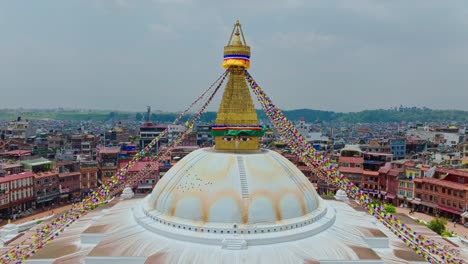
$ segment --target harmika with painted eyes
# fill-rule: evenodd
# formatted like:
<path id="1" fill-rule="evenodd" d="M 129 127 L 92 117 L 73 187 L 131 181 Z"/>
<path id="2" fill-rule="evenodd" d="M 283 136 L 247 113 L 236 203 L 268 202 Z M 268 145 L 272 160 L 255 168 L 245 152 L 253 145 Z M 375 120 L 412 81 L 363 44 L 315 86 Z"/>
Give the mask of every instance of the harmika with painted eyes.
<path id="1" fill-rule="evenodd" d="M 236 136 L 238 137 L 230 136 L 226 136 L 222 138 L 224 139 L 222 140 L 224 140 L 228 142 L 235 141 L 235 140 L 239 141 L 246 142 L 252 139 L 250 138 L 252 137 L 244 136 Z"/>

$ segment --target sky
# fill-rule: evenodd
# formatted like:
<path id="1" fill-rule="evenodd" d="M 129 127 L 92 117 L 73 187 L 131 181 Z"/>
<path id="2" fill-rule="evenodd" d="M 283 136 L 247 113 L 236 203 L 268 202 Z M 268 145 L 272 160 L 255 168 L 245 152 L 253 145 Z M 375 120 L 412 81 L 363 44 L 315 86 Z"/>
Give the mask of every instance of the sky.
<path id="1" fill-rule="evenodd" d="M 159 111 L 182 111 L 217 79 L 224 71 L 221 67 L 223 51 L 236 19 L 240 19 L 246 40 L 252 51 L 250 73 L 278 107 L 288 110 L 304 108 L 344 112 L 372 109 L 386 109 L 400 105 L 446 109 L 468 110 L 468 1 L 412 0 L 373 1 L 369 0 L 236 0 L 46 0 L 36 1 L 17 0 L 0 2 L 0 108 L 54 108 L 58 107 L 134 111 L 145 111 L 147 104 Z M 216 110 L 220 100 L 220 93 L 208 110 Z"/>

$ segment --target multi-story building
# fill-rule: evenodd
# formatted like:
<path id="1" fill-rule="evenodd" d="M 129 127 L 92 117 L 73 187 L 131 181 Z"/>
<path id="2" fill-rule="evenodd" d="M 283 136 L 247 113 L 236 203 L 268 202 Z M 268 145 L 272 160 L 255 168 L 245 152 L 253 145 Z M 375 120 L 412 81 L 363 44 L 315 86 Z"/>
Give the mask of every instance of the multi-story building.
<path id="1" fill-rule="evenodd" d="M 53 150 L 59 150 L 63 148 L 65 143 L 65 141 L 63 137 L 59 135 L 51 135 L 47 137 L 47 143 L 49 148 Z"/>
<path id="2" fill-rule="evenodd" d="M 191 132 L 187 134 L 185 138 L 183 138 L 181 142 L 182 142 L 181 145 L 186 146 L 198 146 L 197 141 L 197 134 L 195 132 Z"/>
<path id="3" fill-rule="evenodd" d="M 378 171 L 386 162 L 391 162 L 393 159 L 393 155 L 389 153 L 366 152 L 365 152 L 362 152 L 364 160 L 363 165 L 364 170 L 374 171 Z"/>
<path id="4" fill-rule="evenodd" d="M 120 124 L 116 126 L 113 129 L 105 131 L 104 135 L 105 143 L 106 146 L 112 145 L 116 145 L 123 142 L 127 142 L 129 140 L 130 134 L 129 130 L 125 127 Z"/>
<path id="5" fill-rule="evenodd" d="M 2 137 L 6 138 L 7 139 L 26 139 L 34 135 L 34 130 L 32 125 L 28 120 L 24 121 L 21 120 L 21 117 L 18 117 L 16 121 L 14 121 L 8 122 L 6 127 L 2 128 L 0 128 L 0 135 L 4 135 Z"/>
<path id="6" fill-rule="evenodd" d="M 179 125 L 173 124 L 175 125 L 169 125 L 167 126 L 168 134 L 167 136 L 168 140 L 168 144 L 170 144 L 178 138 L 179 138 L 182 133 L 187 129 L 184 125 Z"/>
<path id="7" fill-rule="evenodd" d="M 132 177 L 140 174 L 144 177 L 140 177 L 138 180 L 134 180 L 133 183 L 132 189 L 136 192 L 140 193 L 144 193 L 151 192 L 155 185 L 159 179 L 159 166 L 156 162 L 148 161 L 141 161 L 137 162 L 130 169 L 129 167 L 126 177 Z M 126 163 L 122 162 L 119 167 L 124 167 Z"/>
<path id="8" fill-rule="evenodd" d="M 39 172 L 35 174 L 35 184 L 34 188 L 36 197 L 36 208 L 44 208 L 53 204 L 56 204 L 58 200 L 60 195 L 59 186 L 59 173 L 54 170 L 50 170 L 52 171 Z"/>
<path id="9" fill-rule="evenodd" d="M 9 209 L 9 214 L 15 214 L 20 213 L 32 207 L 32 204 L 35 199 L 34 186 L 34 182 L 35 174 L 31 172 L 24 172 L 18 174 L 10 175 L 5 178 L 9 181 L 9 202 L 10 200 Z"/>
<path id="10" fill-rule="evenodd" d="M 415 189 L 416 197 L 422 201 L 418 204 L 416 202 L 418 209 L 428 213 L 435 213 L 450 219 L 459 219 L 462 214 L 468 210 L 467 204 L 468 196 L 468 172 L 459 170 L 443 168 L 436 168 L 432 177 L 418 177 L 414 180 L 416 184 Z"/>
<path id="11" fill-rule="evenodd" d="M 110 179 L 110 177 L 116 174 L 118 170 L 119 159 L 120 147 L 100 147 L 98 148 L 97 149 L 97 159 L 99 166 L 99 173 L 100 181 L 106 181 Z"/>
<path id="12" fill-rule="evenodd" d="M 140 127 L 140 134 L 139 132 L 140 140 L 140 148 L 142 149 L 152 141 L 155 137 L 159 136 L 162 132 L 166 130 L 167 126 L 163 125 L 156 125 L 152 123 L 150 119 L 151 113 L 151 109 L 148 105 L 148 108 L 146 117 L 146 123 Z M 158 151 L 159 146 L 160 148 L 161 143 L 167 143 L 167 134 L 158 141 L 158 144 L 153 147 L 153 151 Z"/>
<path id="13" fill-rule="evenodd" d="M 49 148 L 48 143 L 47 133 L 38 133 L 35 138 L 34 141 L 35 146 L 34 151 L 35 153 L 39 153 L 38 154 L 47 152 Z"/>
<path id="14" fill-rule="evenodd" d="M 80 164 L 80 171 L 81 175 L 80 180 L 80 187 L 82 195 L 83 196 L 88 193 L 92 191 L 97 187 L 98 179 L 98 170 L 99 170 L 97 161 L 81 161 Z"/>
<path id="15" fill-rule="evenodd" d="M 399 179 L 404 177 L 405 173 L 405 170 L 402 162 L 387 162 L 378 169 L 379 177 L 379 188 L 380 194 L 384 195 L 386 202 L 391 203 L 396 205 L 398 201 L 396 198 L 398 191 Z"/>
<path id="16" fill-rule="evenodd" d="M 68 172 L 60 173 L 59 176 L 59 187 L 60 197 L 62 202 L 73 201 L 78 200 L 81 196 L 80 183 L 80 179 L 81 175 L 80 171 L 77 171 L 73 172 Z"/>
<path id="17" fill-rule="evenodd" d="M 208 124 L 200 124 L 198 125 L 197 125 L 195 130 L 197 135 L 197 145 L 202 146 L 212 146 L 213 144 L 213 139 L 211 133 L 211 129 L 212 125 Z"/>
<path id="18" fill-rule="evenodd" d="M 338 159 L 338 168 L 341 173 L 357 186 L 361 187 L 362 180 L 363 174 L 363 164 L 364 160 L 363 158 L 361 149 L 356 145 L 347 145 L 340 151 L 340 155 Z"/>
<path id="19" fill-rule="evenodd" d="M 81 197 L 80 187 L 80 175 L 81 177 L 80 168 L 80 163 L 73 161 L 66 161 L 64 162 L 60 162 L 56 164 L 59 174 L 59 182 L 60 202 L 65 202 L 77 200 Z"/>
<path id="20" fill-rule="evenodd" d="M 397 160 L 404 159 L 406 155 L 406 139 L 404 138 L 398 138 L 394 139 L 391 139 L 390 142 L 390 149 L 394 159 Z"/>
<path id="21" fill-rule="evenodd" d="M 406 139 L 406 154 L 408 154 L 410 158 L 417 158 L 419 154 L 427 150 L 428 146 L 428 142 L 426 139 L 422 139 L 416 136 L 408 136 Z"/>
<path id="22" fill-rule="evenodd" d="M 75 153 L 80 153 L 81 151 L 81 147 L 83 140 L 84 135 L 80 134 L 73 134 L 75 135 L 71 135 L 70 139 L 71 143 L 71 147 Z"/>
<path id="23" fill-rule="evenodd" d="M 6 177 L 0 177 L 0 219 L 7 219 L 9 218 L 10 198 L 9 191 L 9 187 L 10 183 L 8 178 Z"/>
<path id="24" fill-rule="evenodd" d="M 416 177 L 420 177 L 421 173 L 420 166 L 416 166 L 416 163 L 411 161 L 405 161 L 403 167 L 404 173 L 399 174 L 398 179 L 398 189 L 397 194 L 398 204 L 404 204 L 408 206 L 411 201 L 415 198 L 415 189 L 414 180 Z"/>

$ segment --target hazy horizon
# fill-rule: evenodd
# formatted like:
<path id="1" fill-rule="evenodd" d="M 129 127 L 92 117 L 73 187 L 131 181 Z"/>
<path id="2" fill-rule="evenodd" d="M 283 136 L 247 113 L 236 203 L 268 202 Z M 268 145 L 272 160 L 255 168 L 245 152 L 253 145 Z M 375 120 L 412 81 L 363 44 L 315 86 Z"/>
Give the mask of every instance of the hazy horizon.
<path id="1" fill-rule="evenodd" d="M 323 0 L 245 1 L 152 0 L 132 1 L 128 0 L 62 1 L 7 1 L 0 3 L 0 28 L 2 35 L 0 46 L 0 108 L 57 108 L 62 107 L 116 111 L 144 112 L 149 104 L 156 111 L 181 112 L 208 87 L 221 73 L 222 52 L 236 19 L 240 20 L 248 43 L 252 50 L 250 73 L 278 107 L 286 110 L 309 109 L 347 113 L 365 110 L 388 109 L 400 105 L 452 110 L 468 110 L 468 74 L 468 1 L 415 1 Z M 208 110 L 216 111 L 221 97 L 219 93 Z"/>
<path id="2" fill-rule="evenodd" d="M 141 110 L 127 110 L 109 109 L 101 108 L 103 109 L 93 108 L 74 108 L 60 107 L 46 108 L 48 107 L 40 108 L 29 108 L 19 107 L 17 108 L 0 108 L 0 111 L 32 111 L 36 110 L 41 111 L 55 111 L 59 110 L 70 111 L 91 111 L 118 112 L 141 113 L 146 113 L 147 109 L 145 108 Z M 356 113 L 364 111 L 389 110 L 393 110 L 395 107 L 397 108 L 400 106 L 395 106 L 383 109 L 385 108 L 368 109 L 364 109 L 357 111 L 346 111 L 328 110 L 324 110 L 309 108 L 296 108 L 288 109 L 280 108 L 281 110 L 286 111 L 307 110 L 328 112 L 343 113 Z M 160 112 L 165 113 L 179 113 L 184 111 L 185 109 L 176 110 L 172 111 L 160 109 L 153 109 L 152 107 L 151 112 L 154 113 Z M 429 108 L 430 110 L 441 111 L 461 111 L 468 112 L 468 110 L 456 109 L 441 109 Z M 218 110 L 216 109 L 204 111 L 207 112 L 215 112 Z M 411 108 L 417 106 L 402 106 L 405 108 Z M 255 109 L 259 111 L 263 109 L 256 107 Z M 416 107 L 419 109 L 425 108 L 423 107 Z M 217 106 L 211 106 L 216 108 Z M 193 112 L 192 110 L 188 112 Z"/>

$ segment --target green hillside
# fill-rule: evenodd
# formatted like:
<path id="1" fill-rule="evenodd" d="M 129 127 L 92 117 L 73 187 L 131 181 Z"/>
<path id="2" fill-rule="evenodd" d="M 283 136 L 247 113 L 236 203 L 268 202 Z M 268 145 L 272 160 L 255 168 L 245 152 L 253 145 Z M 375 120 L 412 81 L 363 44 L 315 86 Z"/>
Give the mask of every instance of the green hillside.
<path id="1" fill-rule="evenodd" d="M 286 110 L 284 113 L 290 120 L 298 120 L 303 117 L 307 122 L 323 121 L 338 121 L 355 123 L 356 122 L 370 123 L 375 122 L 399 122 L 403 121 L 420 122 L 445 122 L 449 121 L 454 122 L 468 123 L 468 111 L 456 110 L 434 110 L 426 108 L 418 108 L 414 107 L 408 108 L 401 108 L 390 109 L 366 110 L 358 112 L 342 113 L 330 111 L 324 111 L 309 109 Z M 145 113 L 125 112 L 98 110 L 66 110 L 62 111 L 56 110 L 0 110 L 0 120 L 13 120 L 20 116 L 24 119 L 49 119 L 64 120 L 87 121 L 106 121 L 111 119 L 118 120 L 130 119 L 133 120 L 145 120 Z M 151 114 L 151 120 L 155 122 L 172 122 L 180 113 L 160 112 Z M 216 112 L 205 112 L 201 118 L 201 122 L 211 122 L 215 120 L 216 116 Z M 256 110 L 260 119 L 266 119 L 266 115 L 260 110 Z M 192 116 L 189 115 L 181 120 L 184 122 Z"/>

